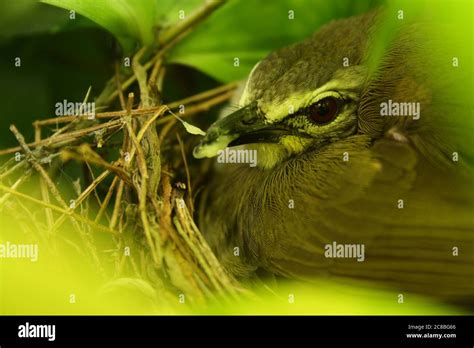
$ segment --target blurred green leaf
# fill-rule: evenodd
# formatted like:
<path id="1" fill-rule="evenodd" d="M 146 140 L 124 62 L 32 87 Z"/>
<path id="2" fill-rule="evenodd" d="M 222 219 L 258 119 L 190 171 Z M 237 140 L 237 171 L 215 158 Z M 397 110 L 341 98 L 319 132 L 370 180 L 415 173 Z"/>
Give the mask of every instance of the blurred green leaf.
<path id="1" fill-rule="evenodd" d="M 23 36 L 47 32 L 63 25 L 68 21 L 68 17 L 62 14 L 60 9 L 40 4 L 37 0 L 19 0 L 15 1 L 0 1 L 0 42 L 10 39 L 16 36 Z"/>
<path id="2" fill-rule="evenodd" d="M 136 44 L 145 45 L 153 44 L 155 30 L 164 26 L 170 25 L 179 19 L 179 14 L 181 10 L 186 14 L 188 12 L 200 2 L 200 0 L 141 0 L 137 1 L 131 0 L 100 0 L 94 1 L 72 0 L 39 0 L 42 2 L 69 10 L 73 10 L 96 23 L 106 29 L 115 36 L 126 53 L 134 49 Z"/>
<path id="3" fill-rule="evenodd" d="M 253 300 L 240 301 L 236 306 L 217 305 L 204 308 L 201 311 L 207 314 L 242 315 L 422 315 L 459 315 L 466 314 L 463 310 L 437 300 L 406 292 L 403 304 L 398 302 L 398 293 L 392 289 L 374 285 L 367 282 L 337 279 L 320 279 L 316 284 L 293 281 L 282 281 L 270 292 L 264 288 L 253 289 L 258 297 Z"/>
<path id="4" fill-rule="evenodd" d="M 41 0 L 42 2 L 66 9 L 74 11 L 90 19 L 106 29 L 115 36 L 126 51 L 131 50 L 137 41 L 143 44 L 150 44 L 153 40 L 153 29 L 157 12 L 158 4 L 157 0 L 144 0 L 140 1 L 122 0 L 80 1 L 82 0 Z"/>
<path id="5" fill-rule="evenodd" d="M 338 0 L 333 1 L 321 0 L 281 0 L 273 2 L 268 6 L 257 0 L 234 0 L 229 2 L 213 14 L 175 48 L 170 56 L 169 61 L 194 67 L 221 81 L 226 82 L 244 78 L 255 64 L 270 52 L 287 45 L 304 39 L 312 34 L 323 24 L 335 18 L 346 17 L 364 12 L 381 2 L 370 0 L 362 1 Z M 239 67 L 234 66 L 234 58 L 239 58 Z M 294 13 L 294 20 L 288 17 Z"/>
<path id="6" fill-rule="evenodd" d="M 193 10 L 195 8 L 202 4 L 204 0 L 157 0 L 159 4 L 159 18 L 160 27 L 165 27 L 170 25 L 179 20 L 182 20 L 179 15 L 184 14 L 185 19 Z M 183 11 L 182 13 L 179 11 Z"/>

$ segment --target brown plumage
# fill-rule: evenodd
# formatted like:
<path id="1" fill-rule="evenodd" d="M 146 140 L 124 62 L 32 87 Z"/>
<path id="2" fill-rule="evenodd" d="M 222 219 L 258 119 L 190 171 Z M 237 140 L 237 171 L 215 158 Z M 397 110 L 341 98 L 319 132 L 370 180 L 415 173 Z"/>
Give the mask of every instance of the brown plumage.
<path id="1" fill-rule="evenodd" d="M 260 63 L 250 77 L 242 107 L 256 102 L 259 118 L 266 124 L 278 124 L 283 121 L 270 120 L 267 112 L 297 93 L 315 90 L 340 76 L 362 76 L 362 82 L 349 90 L 356 97 L 348 103 L 355 105 L 353 115 L 356 127 L 339 132 L 320 132 L 298 151 L 291 152 L 283 140 L 276 144 L 261 143 L 252 145 L 262 156 L 280 148 L 286 151 L 272 166 L 252 168 L 245 164 L 220 164 L 203 192 L 200 202 L 199 224 L 217 255 L 231 272 L 239 277 L 248 277 L 260 269 L 282 276 L 313 281 L 322 277 L 359 279 L 397 291 L 410 291 L 457 301 L 474 296 L 474 231 L 472 181 L 472 123 L 466 123 L 470 110 L 465 101 L 456 97 L 465 87 L 466 77 L 451 72 L 449 64 L 443 65 L 444 56 L 439 42 L 427 40 L 429 31 L 423 25 L 412 24 L 395 28 L 393 39 L 386 42 L 380 59 L 374 63 L 377 42 L 386 14 L 373 12 L 361 16 L 335 21 L 325 26 L 307 40 L 272 53 Z M 418 120 L 406 117 L 381 117 L 380 104 L 390 99 L 394 101 L 420 102 L 422 113 Z M 353 259 L 325 257 L 325 245 L 333 242 L 365 245 L 365 260 L 359 263 Z M 202 144 L 212 143 L 221 136 L 218 121 Z M 342 64 L 344 57 L 351 63 L 348 71 Z M 453 161 L 455 151 L 463 160 Z M 452 248 L 458 248 L 459 254 L 454 257 Z M 239 247 L 240 255 L 235 257 L 235 247 Z M 403 200 L 403 208 L 399 207 L 399 200 Z"/>

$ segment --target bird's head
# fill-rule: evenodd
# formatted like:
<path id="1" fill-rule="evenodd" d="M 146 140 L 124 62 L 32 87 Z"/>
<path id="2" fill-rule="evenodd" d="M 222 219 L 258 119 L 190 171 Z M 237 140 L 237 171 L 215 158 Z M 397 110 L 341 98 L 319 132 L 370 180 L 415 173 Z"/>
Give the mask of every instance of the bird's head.
<path id="1" fill-rule="evenodd" d="M 374 14 L 332 22 L 324 27 L 306 41 L 276 51 L 257 64 L 251 72 L 239 103 L 239 109 L 211 125 L 205 137 L 194 150 L 194 156 L 198 158 L 216 156 L 219 150 L 229 147 L 243 145 L 258 151 L 258 166 L 265 168 L 270 168 L 290 157 L 319 148 L 355 133 L 358 129 L 358 111 L 361 92 L 367 79 L 366 68 L 361 64 L 367 39 L 367 33 L 374 20 Z"/>

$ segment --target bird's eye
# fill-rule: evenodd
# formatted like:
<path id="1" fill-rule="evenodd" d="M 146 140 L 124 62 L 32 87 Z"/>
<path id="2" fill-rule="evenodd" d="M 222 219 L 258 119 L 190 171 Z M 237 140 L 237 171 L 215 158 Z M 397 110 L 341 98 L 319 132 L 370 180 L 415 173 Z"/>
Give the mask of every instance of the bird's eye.
<path id="1" fill-rule="evenodd" d="M 336 118 L 338 111 L 338 102 L 336 98 L 332 97 L 326 97 L 315 103 L 309 107 L 308 112 L 308 117 L 315 123 L 319 125 L 327 124 Z"/>

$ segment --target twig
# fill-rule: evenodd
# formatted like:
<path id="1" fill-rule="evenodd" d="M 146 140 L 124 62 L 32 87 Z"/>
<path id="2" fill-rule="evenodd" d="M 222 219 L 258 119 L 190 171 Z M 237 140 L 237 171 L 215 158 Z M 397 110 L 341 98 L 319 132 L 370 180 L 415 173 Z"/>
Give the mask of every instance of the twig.
<path id="1" fill-rule="evenodd" d="M 172 102 L 166 105 L 172 110 L 176 110 L 181 105 L 186 105 L 204 100 L 222 93 L 228 92 L 233 90 L 237 87 L 238 83 L 234 82 L 200 93 Z M 44 126 L 49 125 L 53 125 L 57 123 L 61 123 L 70 122 L 77 119 L 82 120 L 87 120 L 88 116 L 85 115 L 81 116 L 64 116 L 35 121 L 32 125 Z M 110 112 L 106 112 L 96 113 L 95 118 L 98 119 L 107 119 L 126 116 L 127 115 L 127 111 L 112 111 Z M 131 110 L 131 116 L 143 116 L 158 111 L 162 106 L 146 108 L 140 108 Z"/>
<path id="2" fill-rule="evenodd" d="M 165 111 L 168 110 L 167 106 L 161 106 L 159 110 L 150 118 L 149 118 L 140 130 L 137 136 L 138 141 L 141 141 L 143 138 L 146 132 L 153 123 L 158 117 L 162 116 Z"/>
<path id="3" fill-rule="evenodd" d="M 168 119 L 168 123 L 164 126 L 163 127 L 160 133 L 160 146 L 164 141 L 166 137 L 166 135 L 170 132 L 171 128 L 175 125 L 177 121 L 176 118 L 171 118 L 173 119 Z M 162 121 L 161 123 L 163 123 Z"/>
<path id="4" fill-rule="evenodd" d="M 147 47 L 143 47 L 134 55 L 132 62 L 132 69 L 137 79 L 140 91 L 140 95 L 141 105 L 146 107 L 150 106 L 150 99 L 147 82 L 147 76 L 146 69 L 140 64 L 140 60 L 147 49 Z"/>
<path id="5" fill-rule="evenodd" d="M 79 196 L 75 199 L 76 205 L 77 206 L 83 202 L 96 188 L 103 181 L 109 176 L 110 172 L 111 171 L 107 170 L 103 172 L 96 178 L 94 180 L 90 185 L 83 190 Z"/>
<path id="6" fill-rule="evenodd" d="M 115 82 L 117 87 L 117 91 L 122 109 L 125 109 L 126 107 L 126 103 L 123 92 L 122 86 L 120 82 L 120 75 L 119 68 L 119 64 L 120 63 L 116 62 L 115 67 Z"/>
<path id="7" fill-rule="evenodd" d="M 89 175 L 91 175 L 93 182 L 88 185 L 93 185 L 95 181 L 98 177 L 96 178 L 91 166 L 90 163 L 86 162 L 84 162 L 86 166 L 89 171 Z M 102 203 L 101 199 L 97 191 L 97 186 L 99 185 L 95 185 L 92 189 L 98 204 L 101 205 Z M 87 191 L 87 188 L 86 189 Z M 81 193 L 82 195 L 82 192 Z"/>
<path id="8" fill-rule="evenodd" d="M 175 211 L 177 215 L 173 220 L 179 232 L 200 262 L 201 265 L 217 290 L 221 291 L 225 290 L 234 297 L 238 297 L 235 289 L 235 281 L 230 278 L 223 268 L 202 236 L 196 225 L 194 223 L 185 205 L 181 204 L 179 200 L 183 198 L 175 198 Z"/>
<path id="9" fill-rule="evenodd" d="M 75 159 L 81 161 L 92 163 L 97 165 L 103 167 L 109 171 L 113 172 L 119 176 L 120 178 L 128 183 L 131 183 L 131 180 L 127 172 L 126 172 L 121 168 L 102 159 L 102 158 L 89 148 L 88 150 L 82 145 L 79 149 L 79 153 L 76 153 L 69 150 L 61 150 L 61 158 L 65 161 L 71 159 Z"/>
<path id="10" fill-rule="evenodd" d="M 50 138 L 54 138 L 58 136 L 77 125 L 81 119 L 78 116 L 82 114 L 83 109 L 89 97 L 91 91 L 91 87 L 90 86 L 84 98 L 83 102 L 80 106 L 78 113 L 78 115 L 74 115 L 75 119 L 74 119 L 67 125 L 56 131 Z M 40 129 L 42 125 L 35 123 L 34 125 L 35 129 Z M 89 115 L 85 116 L 89 119 Z M 56 123 L 56 127 L 58 125 L 57 121 Z M 37 140 L 41 140 L 39 139 L 34 139 Z"/>
<path id="11" fill-rule="evenodd" d="M 161 106 L 153 116 L 147 120 L 147 122 L 143 125 L 138 134 L 136 138 L 139 144 L 141 142 L 150 126 L 155 122 L 157 118 L 163 115 L 163 114 L 165 110 L 166 112 L 167 108 L 166 106 Z M 136 152 L 136 148 L 132 148 L 130 154 L 129 162 L 130 164 L 133 160 L 135 156 Z"/>
<path id="12" fill-rule="evenodd" d="M 40 189 L 42 198 L 46 203 L 50 203 L 50 199 L 48 190 L 46 184 L 46 183 L 43 177 L 40 177 Z M 51 231 L 51 227 L 53 226 L 54 222 L 54 217 L 51 209 L 45 207 L 45 211 L 46 221 L 48 227 L 48 231 Z M 37 142 L 41 140 L 41 127 L 37 125 L 34 126 L 35 132 L 35 141 Z"/>
<path id="13" fill-rule="evenodd" d="M 25 161 L 22 161 L 18 162 L 13 166 L 0 175 L 0 181 L 12 174 L 17 170 L 22 168 L 22 167 L 27 165 L 27 162 Z"/>
<path id="14" fill-rule="evenodd" d="M 184 32 L 186 32 L 194 26 L 205 19 L 217 9 L 226 2 L 222 0 L 206 0 L 196 11 L 186 18 L 162 33 L 158 38 L 158 43 L 162 45 L 167 43 L 171 41 L 178 36 Z"/>
<path id="15" fill-rule="evenodd" d="M 33 212 L 26 206 L 22 200 L 15 196 L 17 205 L 7 205 L 6 207 L 10 212 L 14 216 L 18 216 L 17 221 L 24 231 L 29 234 L 33 234 L 37 236 L 47 248 L 50 248 L 50 239 L 47 238 L 45 233 L 41 233 L 41 225 L 36 223 L 37 218 Z M 18 207 L 20 207 L 24 213 L 19 213 Z M 32 225 L 33 229 L 28 227 Z M 52 246 L 55 247 L 55 245 Z"/>
<path id="16" fill-rule="evenodd" d="M 29 169 L 10 187 L 12 190 L 16 190 L 20 185 L 30 177 L 32 171 Z M 0 199 L 0 207 L 4 206 L 3 205 L 10 196 L 10 193 L 5 193 Z"/>
<path id="17" fill-rule="evenodd" d="M 180 114 L 180 117 L 189 117 L 195 114 L 209 110 L 212 107 L 222 103 L 229 99 L 233 96 L 233 92 L 226 92 L 228 93 L 221 94 L 215 97 L 198 104 L 195 104 L 184 109 L 184 113 Z M 172 116 L 165 116 L 156 122 L 157 125 L 167 122 Z"/>
<path id="18" fill-rule="evenodd" d="M 116 226 L 120 212 L 122 198 L 124 187 L 124 181 L 120 180 L 115 199 L 114 207 L 112 217 L 109 224 L 109 228 L 114 229 Z"/>
<path id="19" fill-rule="evenodd" d="M 62 198 L 61 195 L 55 185 L 52 181 L 47 173 L 43 168 L 36 160 L 33 154 L 25 142 L 24 138 L 14 125 L 10 125 L 10 129 L 20 144 L 20 148 L 26 153 L 26 157 L 28 161 L 38 173 L 42 176 L 53 195 L 60 204 L 66 207 L 68 206 Z"/>
<path id="20" fill-rule="evenodd" d="M 227 84 L 205 91 L 182 99 L 174 102 L 169 103 L 167 106 L 173 110 L 177 108 L 181 105 L 186 105 L 192 103 L 198 102 L 215 96 L 223 93 L 235 90 L 239 84 L 236 82 L 231 83 Z"/>
<path id="21" fill-rule="evenodd" d="M 81 193 L 74 201 L 75 201 L 75 207 L 77 207 L 82 204 L 82 203 L 95 189 L 110 173 L 110 171 L 106 170 L 100 175 L 84 190 Z M 65 215 L 62 215 L 55 223 L 53 227 L 52 226 L 52 231 L 55 231 L 64 221 L 66 217 Z M 76 208 L 68 208 L 72 211 Z"/>
<path id="22" fill-rule="evenodd" d="M 66 202 L 62 199 L 61 195 L 58 189 L 42 166 L 36 161 L 36 159 L 26 143 L 23 136 L 17 129 L 14 125 L 10 125 L 10 129 L 20 144 L 21 147 L 26 154 L 27 159 L 33 167 L 44 179 L 46 184 L 53 195 L 56 199 L 63 207 L 66 211 L 68 208 Z M 83 239 L 83 240 L 90 249 L 93 259 L 100 272 L 104 275 L 106 275 L 102 268 L 100 262 L 95 246 L 89 238 L 89 236 L 79 225 L 76 220 L 72 219 L 71 220 L 73 224 Z"/>
<path id="23" fill-rule="evenodd" d="M 215 276 L 205 258 L 200 251 L 193 241 L 188 235 L 189 232 L 186 230 L 185 232 L 185 226 L 182 225 L 180 219 L 174 216 L 173 220 L 177 229 L 179 233 L 186 243 L 187 247 L 191 250 L 194 256 L 196 257 L 199 264 L 202 268 L 214 287 L 219 293 L 223 291 L 222 287 Z"/>
<path id="24" fill-rule="evenodd" d="M 132 149 L 132 153 L 135 150 L 137 154 L 137 161 L 138 167 L 142 177 L 142 180 L 148 180 L 148 172 L 145 158 L 142 147 L 141 148 L 140 143 L 135 134 L 131 124 L 131 119 L 129 118 L 125 118 L 124 122 L 127 128 L 128 134 L 134 146 L 134 149 Z M 129 106 L 133 98 L 133 93 L 129 93 Z"/>
<path id="25" fill-rule="evenodd" d="M 50 137 L 36 142 L 25 144 L 29 147 L 49 146 L 61 142 L 68 143 L 84 136 L 86 136 L 98 130 L 105 129 L 110 129 L 118 127 L 122 125 L 121 120 L 114 120 L 103 124 L 95 125 L 91 127 L 59 135 L 55 137 Z M 21 146 L 16 147 L 0 151 L 0 155 L 10 154 L 22 150 Z"/>
<path id="26" fill-rule="evenodd" d="M 70 216 L 95 228 L 102 231 L 113 234 L 117 234 L 117 232 L 109 228 L 99 224 L 97 224 L 90 220 L 80 215 L 75 213 L 69 209 L 64 209 L 55 205 L 47 203 L 12 189 L 4 185 L 0 184 L 0 189 L 4 191 L 37 204 L 55 211 L 59 213 L 64 214 Z"/>
<path id="27" fill-rule="evenodd" d="M 94 221 L 97 223 L 99 222 L 101 217 L 108 205 L 112 197 L 115 186 L 116 186 L 120 179 L 116 176 L 113 180 L 109 188 L 105 198 L 101 205 L 98 213 Z"/>
<path id="28" fill-rule="evenodd" d="M 180 117 L 189 117 L 200 112 L 202 112 L 231 98 L 234 92 L 227 92 L 229 93 L 222 94 L 217 96 L 202 103 L 198 104 L 188 107 Z M 160 134 L 160 141 L 162 142 L 167 134 L 176 123 L 176 118 L 172 116 L 165 116 L 158 120 L 157 119 L 156 125 L 160 125 L 164 123 L 169 122 L 163 128 Z"/>
<path id="29" fill-rule="evenodd" d="M 163 88 L 164 78 L 166 71 L 166 69 L 163 65 L 159 71 L 157 79 L 155 83 L 159 92 L 160 93 L 161 93 Z"/>
<path id="30" fill-rule="evenodd" d="M 148 84 L 156 84 L 159 71 L 161 70 L 163 64 L 163 60 L 161 59 L 157 59 L 154 65 L 148 81 Z"/>
<path id="31" fill-rule="evenodd" d="M 190 173 L 186 158 L 186 156 L 183 143 L 178 133 L 176 133 L 176 135 L 178 142 L 179 143 L 182 157 L 185 168 L 187 180 L 188 192 L 188 203 L 190 204 L 191 216 L 195 215 L 194 214 L 194 208 L 192 190 Z"/>
<path id="32" fill-rule="evenodd" d="M 161 47 L 161 48 L 152 59 L 143 65 L 143 66 L 146 71 L 150 69 L 154 65 L 156 61 L 160 59 L 175 45 L 191 31 L 187 30 L 176 37 L 171 41 Z M 110 105 L 118 95 L 118 91 L 115 89 L 110 95 L 106 95 L 109 91 L 107 87 L 106 88 L 97 99 L 97 103 L 101 104 Z M 121 89 L 125 90 L 133 84 L 136 80 L 136 75 L 133 74 L 125 81 L 121 85 Z M 111 84 L 112 80 L 107 83 L 107 86 Z"/>

